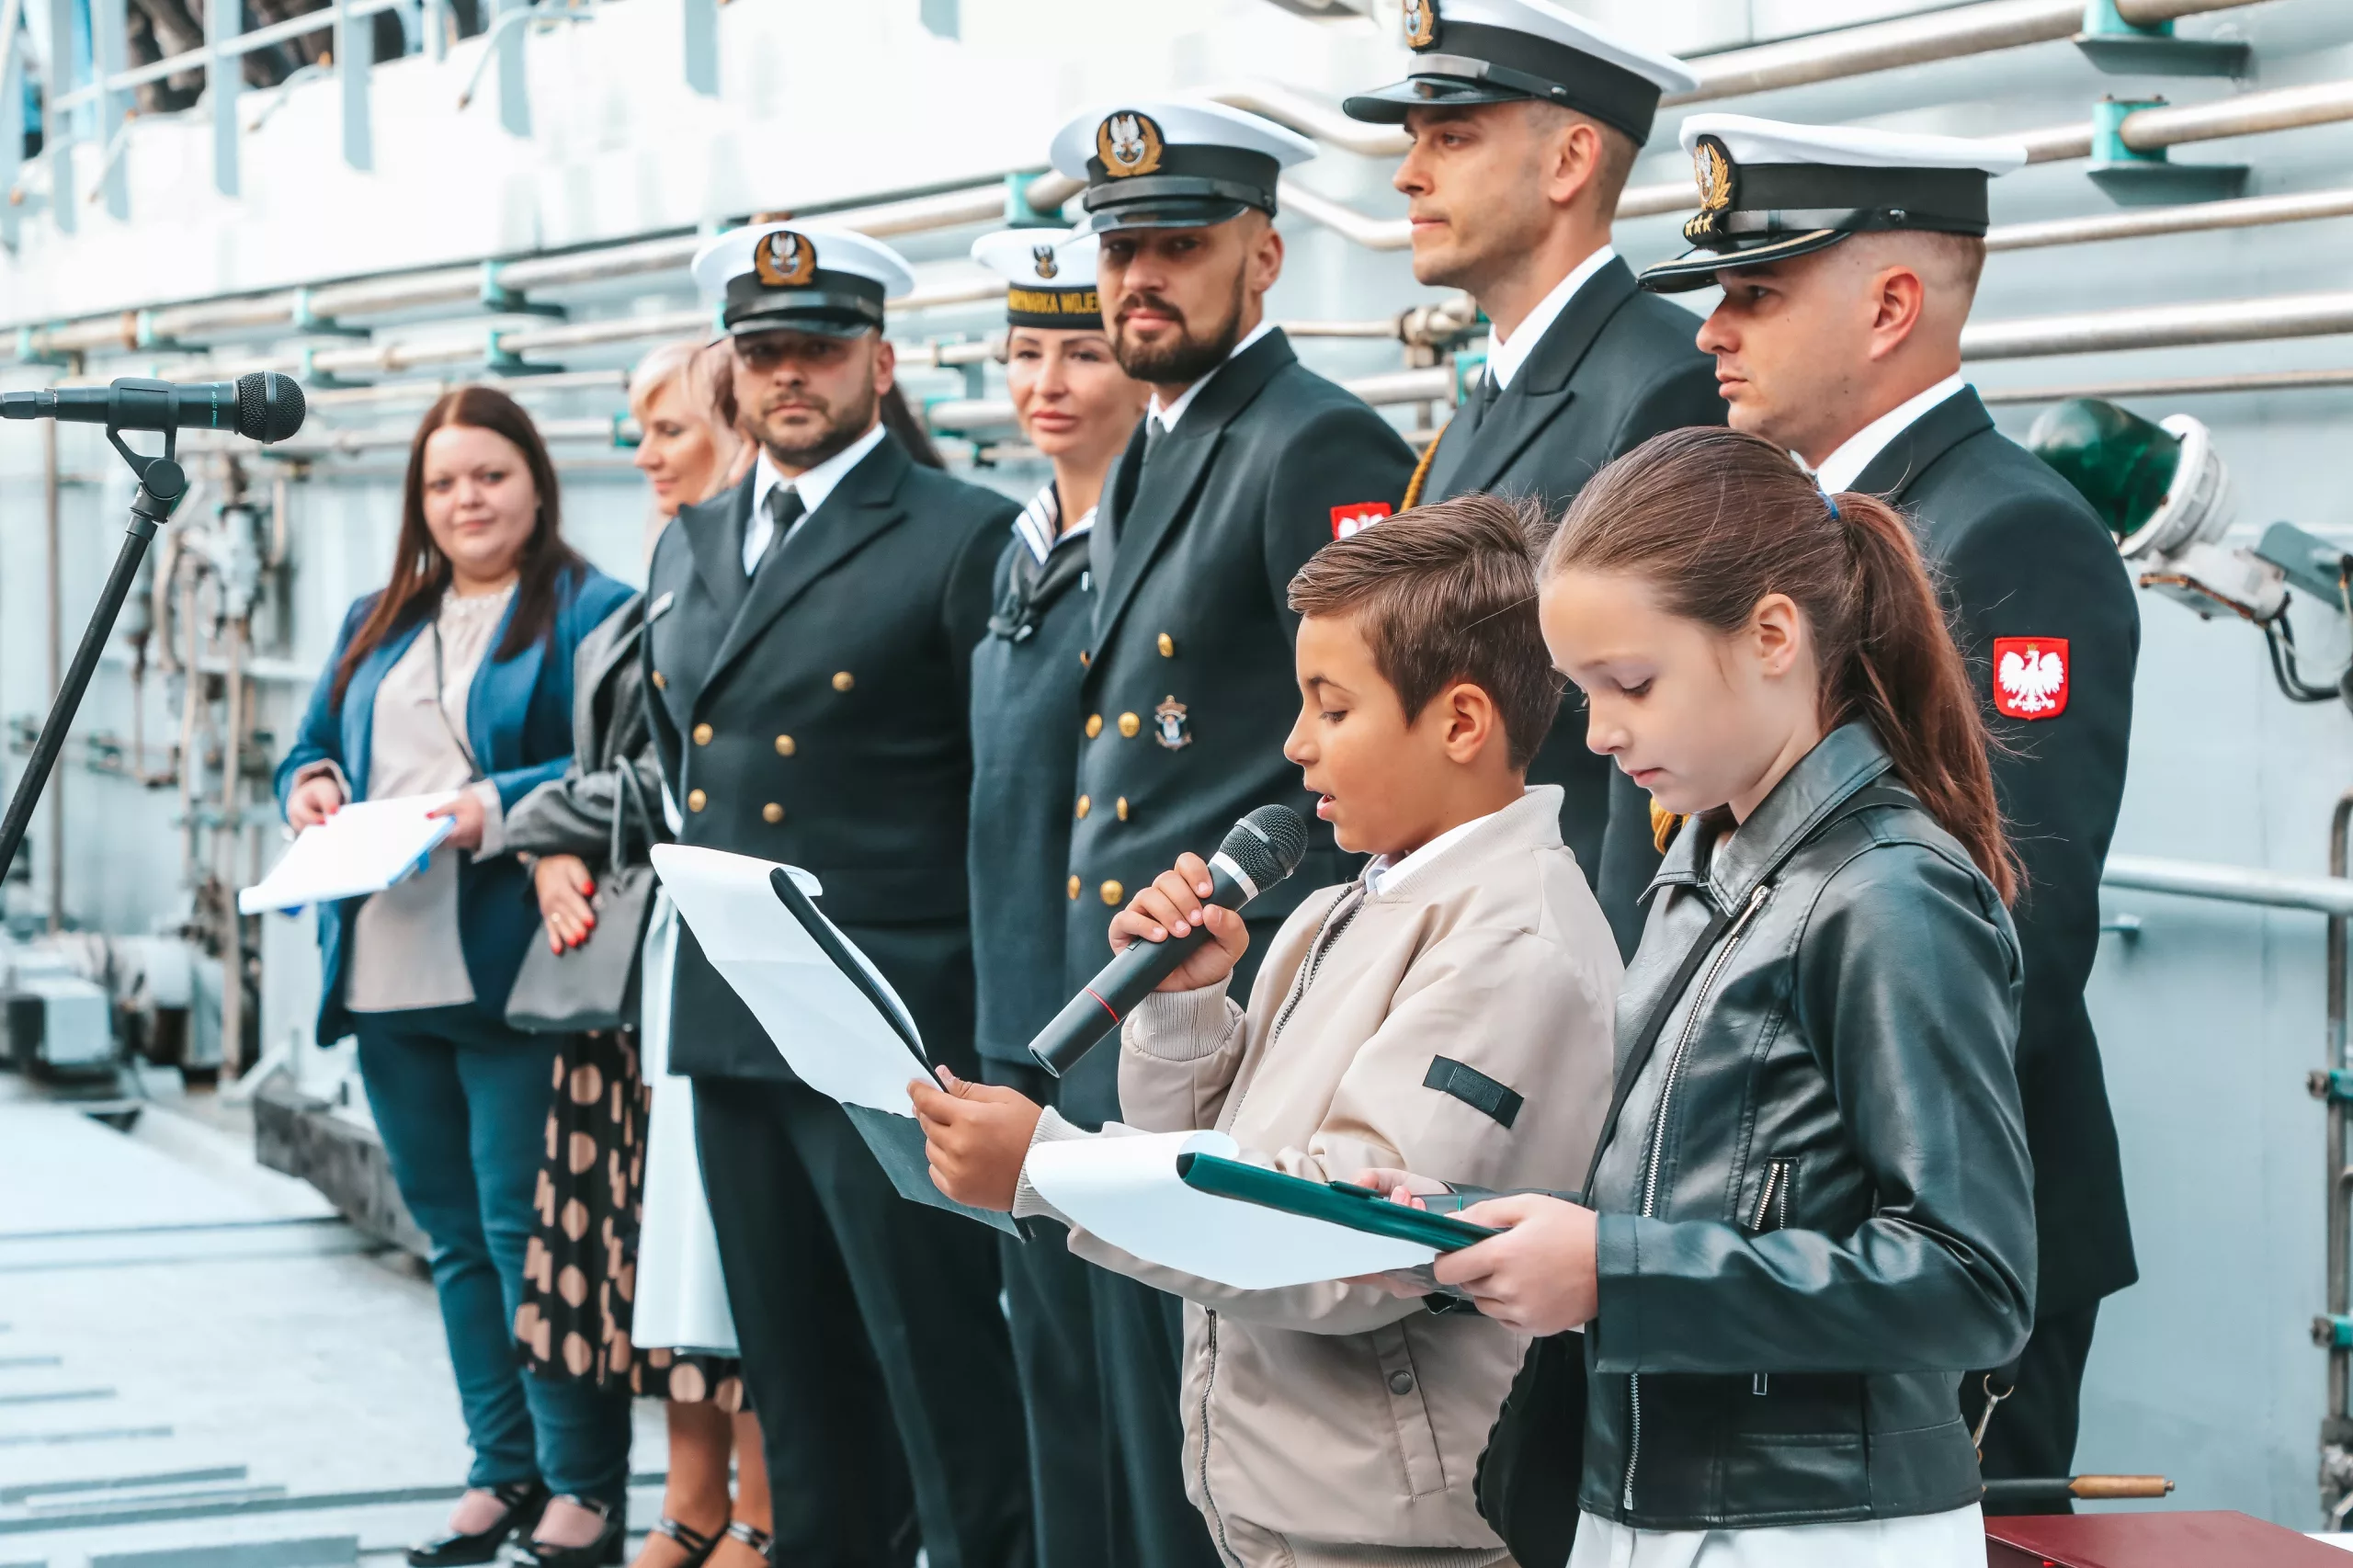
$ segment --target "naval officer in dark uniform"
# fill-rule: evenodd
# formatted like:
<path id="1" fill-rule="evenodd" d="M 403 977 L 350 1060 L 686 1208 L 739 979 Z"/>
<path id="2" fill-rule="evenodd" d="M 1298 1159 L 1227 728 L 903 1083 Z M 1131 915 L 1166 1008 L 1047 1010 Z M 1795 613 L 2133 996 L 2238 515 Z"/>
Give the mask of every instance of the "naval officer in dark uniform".
<path id="1" fill-rule="evenodd" d="M 881 426 L 882 401 L 896 396 L 883 302 L 913 283 L 890 248 L 849 233 L 767 222 L 717 236 L 695 258 L 694 276 L 733 340 L 735 402 L 761 449 L 753 472 L 730 493 L 680 512 L 650 562 L 643 647 L 654 733 L 679 842 L 798 865 L 822 881 L 821 908 L 870 957 L 906 1003 L 933 1056 L 972 1072 L 972 971 L 963 871 L 969 790 L 968 668 L 989 616 L 989 576 L 1017 508 L 1001 497 L 915 464 Z M 936 1567 L 1012 1568 L 1031 1559 L 1024 1435 L 991 1234 L 962 1218 L 902 1200 L 837 1103 L 806 1086 L 682 928 L 674 986 L 671 1068 L 692 1078 L 699 1154 L 752 1403 L 759 1413 L 776 1509 L 771 1562 L 815 1565 L 910 1564 L 919 1546 Z"/>
<path id="2" fill-rule="evenodd" d="M 1972 1425 L 2007 1389 L 1984 1434 L 1982 1468 L 1989 1479 L 2071 1474 L 2081 1381 L 2099 1301 L 2136 1278 L 2116 1133 L 2084 992 L 2098 942 L 2097 889 L 2124 782 L 2139 625 L 2134 593 L 2113 540 L 2087 504 L 2054 471 L 1998 432 L 1961 371 L 1960 339 L 1984 261 L 1988 179 L 2023 164 L 2025 149 L 2004 143 L 1699 115 L 1683 124 L 1703 205 L 1685 231 L 1699 249 L 1643 274 L 1644 287 L 1671 290 L 1720 283 L 1725 295 L 1697 340 L 1716 358 L 1733 426 L 1770 437 L 1806 462 L 1825 490 L 1885 494 L 1916 523 L 1998 744 L 1990 760 L 2006 825 L 2028 874 L 2015 916 L 2026 971 L 2017 1062 L 2034 1175 L 2039 1256 L 2035 1329 L 2018 1363 L 1965 1378 L 1961 1406 Z"/>
<path id="3" fill-rule="evenodd" d="M 1693 345 L 1691 313 L 1643 292 L 1611 244 L 1614 212 L 1664 95 L 1692 91 L 1699 79 L 1677 59 L 1616 38 L 1545 0 L 1405 0 L 1407 39 L 1416 56 L 1406 80 L 1344 100 L 1351 118 L 1404 126 L 1414 143 L 1392 182 L 1409 198 L 1415 279 L 1466 290 L 1493 325 L 1485 362 L 1457 415 L 1425 455 L 1408 506 L 1479 491 L 1540 497 L 1556 517 L 1599 467 L 1666 429 L 1723 422 L 1711 360 Z M 1587 745 L 1581 713 L 1557 722 L 1530 768 L 1529 781 L 1563 786 L 1563 829 L 1628 957 L 1641 933 L 1639 900 L 1656 862 L 1646 853 L 1614 867 L 1603 856 L 1612 813 L 1638 826 L 1648 820 L 1648 798 Z"/>
<path id="4" fill-rule="evenodd" d="M 1119 366 L 1102 322 L 1096 280 L 1096 238 L 1065 231 L 1018 229 L 986 234 L 973 244 L 972 257 L 1007 280 L 1005 379 L 1022 436 L 1051 463 L 1054 478 L 1020 513 L 995 571 L 995 610 L 973 660 L 972 684 L 973 774 L 969 868 L 981 1071 L 986 1082 L 1017 1089 L 1041 1105 L 1067 1103 L 1059 1093 L 1116 1096 L 1117 1051 L 1098 1051 L 1059 1083 L 1029 1056 L 1028 1043 L 1066 1002 L 1063 878 L 1074 816 L 1070 790 L 1078 762 L 1082 653 L 1093 638 L 1088 545 L 1101 492 L 1150 395 Z M 1039 1568 L 1098 1568 L 1120 1560 L 1111 1544 L 1103 1396 L 1095 1361 L 1091 1278 L 1113 1278 L 1069 1254 L 1062 1227 L 1047 1226 L 1026 1239 L 1001 1239 L 1007 1311 L 1027 1415 Z"/>
<path id="5" fill-rule="evenodd" d="M 1280 273 L 1284 246 L 1273 224 L 1280 169 L 1313 155 L 1313 143 L 1263 119 L 1214 104 L 1134 101 L 1084 115 L 1065 125 L 1051 143 L 1055 168 L 1086 182 L 1084 227 L 1102 237 L 1097 270 L 1104 319 L 1121 366 L 1154 390 L 1150 409 L 1114 472 L 1089 543 L 1095 592 L 1090 644 L 1081 652 L 1080 758 L 1071 790 L 1074 822 L 1066 871 L 1066 997 L 1109 959 L 1108 922 L 1130 894 L 1188 851 L 1210 851 L 1239 815 L 1272 801 L 1313 812 L 1282 746 L 1298 708 L 1287 584 L 1321 544 L 1393 512 L 1414 463 L 1404 441 L 1364 403 L 1301 365 L 1263 302 Z M 1199 1514 L 1185 1499 L 1177 1392 L 1182 1324 L 1176 1297 L 1101 1272 L 1096 1278 L 1099 1358 L 1118 1449 L 1122 1568 L 1218 1562 Z M 1268 929 L 1313 889 L 1344 880 L 1343 858 L 1319 822 L 1300 872 L 1251 904 L 1253 924 Z M 1117 1114 L 1111 1095 L 1086 1096 L 1066 1085 L 1063 1112 L 1090 1124 Z"/>

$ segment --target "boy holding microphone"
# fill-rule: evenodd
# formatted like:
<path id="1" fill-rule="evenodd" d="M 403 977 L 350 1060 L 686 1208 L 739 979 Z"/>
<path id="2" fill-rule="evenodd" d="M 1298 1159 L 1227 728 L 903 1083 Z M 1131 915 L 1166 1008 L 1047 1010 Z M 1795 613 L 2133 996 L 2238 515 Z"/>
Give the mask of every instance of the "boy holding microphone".
<path id="1" fill-rule="evenodd" d="M 1210 904 L 1207 867 L 1190 853 L 1136 896 L 1111 926 L 1114 946 L 1209 930 L 1204 942 L 1125 1023 L 1118 1050 L 1125 1124 L 1152 1132 L 1214 1127 L 1233 1136 L 1250 1160 L 1325 1181 L 1374 1166 L 1442 1170 L 1491 1187 L 1565 1187 L 1580 1178 L 1609 1094 L 1613 1004 L 1621 969 L 1610 931 L 1558 828 L 1558 788 L 1526 788 L 1523 777 L 1559 703 L 1536 616 L 1528 515 L 1506 501 L 1473 495 L 1406 513 L 1325 548 L 1290 583 L 1302 710 L 1285 748 L 1344 850 L 1373 857 L 1358 880 L 1311 895 L 1275 936 L 1245 1008 L 1227 995 L 1228 977 L 1249 938 L 1240 915 Z M 1152 1265 L 1074 1229 L 1074 1253 L 1186 1298 L 1187 1488 L 1228 1562 L 1306 1568 L 1488 1568 L 1508 1558 L 1471 1499 L 1473 1469 L 1527 1343 L 1515 1332 L 1471 1313 L 1436 1312 L 1370 1284 L 1332 1281 L 1273 1290 L 1238 1290 Z M 959 1201 L 1051 1216 L 1022 1175 L 1033 1142 L 1090 1136 L 1009 1089 L 967 1085 L 943 1073 L 944 1088 L 912 1086 L 937 1184 Z"/>

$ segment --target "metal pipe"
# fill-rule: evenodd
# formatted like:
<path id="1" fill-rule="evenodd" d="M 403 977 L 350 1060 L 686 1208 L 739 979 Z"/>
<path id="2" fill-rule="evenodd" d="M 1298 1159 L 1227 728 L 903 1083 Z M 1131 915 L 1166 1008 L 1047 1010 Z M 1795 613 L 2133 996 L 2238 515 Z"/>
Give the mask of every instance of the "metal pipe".
<path id="1" fill-rule="evenodd" d="M 250 624 L 242 617 L 229 619 L 224 664 L 225 733 L 221 794 L 222 824 L 213 839 L 215 881 L 220 892 L 220 954 L 222 970 L 221 1074 L 233 1081 L 243 1070 L 244 998 L 242 916 L 233 892 L 239 881 L 238 849 L 245 835 L 242 821 L 242 763 L 247 708 L 242 665 Z"/>
<path id="2" fill-rule="evenodd" d="M 2081 0 L 1993 0 L 1981 4 L 1702 56 L 1686 62 L 1701 79 L 1694 92 L 1665 97 L 1665 105 L 1701 102 L 1847 77 L 2072 37 L 2082 28 L 2085 12 Z M 2188 15 L 2236 8 L 2247 0 L 2118 0 L 2119 14 L 2135 26 L 2147 26 Z"/>
<path id="3" fill-rule="evenodd" d="M 1256 114 L 1283 125 L 1322 144 L 1369 156 L 1401 157 L 1412 145 L 1411 136 L 1402 130 L 1355 120 L 1332 106 L 1289 86 L 1269 81 L 1256 79 L 1217 89 L 1206 95 L 1213 101 Z"/>
<path id="4" fill-rule="evenodd" d="M 2348 1239 L 2353 1236 L 2353 1192 L 2340 1177 L 2347 1165 L 2347 1119 L 2345 1101 L 2332 1094 L 2326 1100 L 2326 1312 L 2340 1319 L 2353 1309 L 2353 1272 L 2348 1272 Z M 2326 923 L 2327 1064 L 2332 1073 L 2347 1067 L 2347 926 L 2345 914 L 2332 914 Z M 2353 1352 L 2332 1343 L 2328 1354 L 2326 1421 L 2339 1421 L 2348 1416 L 2348 1373 L 2353 1371 Z M 2347 871 L 2348 838 L 2353 836 L 2353 790 L 2347 791 L 2332 812 L 2329 845 L 2329 875 L 2342 880 Z"/>
<path id="5" fill-rule="evenodd" d="M 2154 306 L 1975 324 L 1964 328 L 1961 340 L 1964 358 L 1974 361 L 2320 335 L 2353 331 L 2353 290 Z"/>
<path id="6" fill-rule="evenodd" d="M 2152 152 L 2186 142 L 2256 134 L 2341 121 L 2353 117 L 2353 82 L 2338 80 L 2235 96 L 2196 105 L 2151 108 L 2125 116 L 2118 131 L 2125 145 L 2136 152 Z"/>
<path id="7" fill-rule="evenodd" d="M 2086 398 L 2122 401 L 2139 398 L 2163 398 L 2238 392 L 2284 392 L 2353 387 L 2353 369 L 2313 369 L 2230 374 L 2199 377 L 2154 379 L 2013 389 L 1981 389 L 1981 399 L 1988 404 L 2021 405 Z"/>
<path id="8" fill-rule="evenodd" d="M 2353 881 L 2338 873 L 2319 877 L 2227 865 L 2111 854 L 2103 871 L 2102 885 L 2277 908 L 2307 910 L 2338 917 L 2353 915 Z"/>
<path id="9" fill-rule="evenodd" d="M 47 682 L 51 703 L 56 704 L 63 687 L 62 527 L 59 445 L 56 421 L 43 421 L 47 642 Z M 52 935 L 63 930 L 64 788 L 61 778 L 50 789 L 48 822 L 47 927 Z M 0 862 L 0 875 L 8 868 Z"/>
<path id="10" fill-rule="evenodd" d="M 2353 215 L 2353 187 L 2315 191 L 2125 210 L 2091 216 L 1995 226 L 1984 236 L 1989 253 L 2179 233 L 2272 225 Z"/>

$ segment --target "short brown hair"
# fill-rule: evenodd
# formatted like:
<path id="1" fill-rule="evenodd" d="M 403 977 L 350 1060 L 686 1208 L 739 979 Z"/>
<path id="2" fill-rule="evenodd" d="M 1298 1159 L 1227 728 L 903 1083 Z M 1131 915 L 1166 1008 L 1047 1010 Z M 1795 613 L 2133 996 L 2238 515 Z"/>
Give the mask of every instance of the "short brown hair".
<path id="1" fill-rule="evenodd" d="M 1510 767 L 1523 771 L 1542 743 L 1559 710 L 1563 683 L 1551 665 L 1539 626 L 1532 542 L 1546 520 L 1540 504 L 1475 494 L 1409 510 L 1324 547 L 1298 572 L 1288 587 L 1289 606 L 1303 617 L 1357 616 L 1381 676 L 1396 690 L 1409 724 L 1436 695 L 1458 681 L 1478 686 L 1495 702 L 1506 733 Z"/>

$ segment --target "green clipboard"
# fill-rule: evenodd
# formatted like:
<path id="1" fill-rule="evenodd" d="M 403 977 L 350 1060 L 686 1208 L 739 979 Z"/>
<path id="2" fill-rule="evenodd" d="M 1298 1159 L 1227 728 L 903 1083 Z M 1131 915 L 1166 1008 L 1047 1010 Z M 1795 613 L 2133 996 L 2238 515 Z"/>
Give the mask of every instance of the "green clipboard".
<path id="1" fill-rule="evenodd" d="M 1176 1165 L 1180 1178 L 1196 1190 L 1325 1221 L 1367 1233 L 1427 1245 L 1444 1253 L 1458 1250 L 1503 1233 L 1450 1216 L 1391 1202 L 1385 1194 L 1347 1183 L 1319 1183 L 1239 1161 L 1198 1152 L 1179 1154 Z"/>

